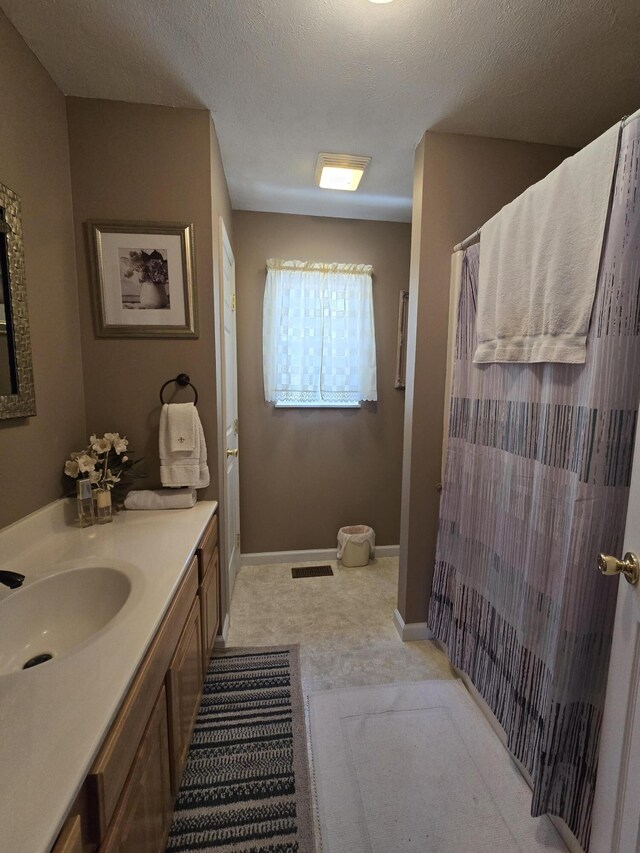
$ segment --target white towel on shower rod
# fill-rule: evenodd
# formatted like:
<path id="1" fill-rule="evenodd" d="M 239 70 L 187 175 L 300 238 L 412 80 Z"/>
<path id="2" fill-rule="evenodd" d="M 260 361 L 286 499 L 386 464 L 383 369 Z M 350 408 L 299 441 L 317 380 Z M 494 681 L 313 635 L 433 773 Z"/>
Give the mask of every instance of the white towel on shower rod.
<path id="1" fill-rule="evenodd" d="M 617 124 L 506 206 L 481 228 L 477 323 L 477 347 L 473 362 L 550 362 L 583 363 L 586 359 L 586 342 L 595 292 L 616 163 L 620 128 Z"/>
<path id="2" fill-rule="evenodd" d="M 198 489 L 208 487 L 210 480 L 209 470 L 207 464 L 207 449 L 203 429 L 197 409 L 194 408 L 195 428 L 195 447 L 191 450 L 172 451 L 169 436 L 169 411 L 172 406 L 181 404 L 164 404 L 161 411 L 159 433 L 160 472 L 162 485 L 166 487 L 191 487 Z"/>

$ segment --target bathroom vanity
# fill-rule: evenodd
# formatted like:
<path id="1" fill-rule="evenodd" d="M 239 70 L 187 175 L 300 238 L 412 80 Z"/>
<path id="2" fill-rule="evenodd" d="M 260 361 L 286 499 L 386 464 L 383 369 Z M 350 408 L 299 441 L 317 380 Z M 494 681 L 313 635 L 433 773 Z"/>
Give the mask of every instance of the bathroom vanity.
<path id="1" fill-rule="evenodd" d="M 37 645 L 51 638 L 53 659 L 23 671 L 18 658 L 0 652 L 0 767 L 0 849 L 18 853 L 116 853 L 159 853 L 163 850 L 202 692 L 203 684 L 219 623 L 219 574 L 217 502 L 204 502 L 189 510 L 120 513 L 113 524 L 81 530 L 69 527 L 64 518 L 65 502 L 59 502 L 0 532 L 0 568 L 21 572 L 26 578 L 23 589 L 11 591 L 0 588 L 0 632 L 4 610 L 9 621 L 22 602 L 34 604 L 34 642 L 16 641 L 23 656 L 42 651 Z M 97 579 L 93 586 L 102 610 L 76 580 L 81 577 Z M 43 589 L 49 601 L 49 615 L 36 605 Z M 111 591 L 111 573 L 119 574 L 117 598 Z M 53 626 L 36 637 L 39 619 Z M 58 591 L 63 624 L 58 625 L 55 618 Z M 65 625 L 75 622 L 77 631 L 71 638 Z M 103 625 L 99 624 L 114 606 L 119 608 Z M 76 607 L 77 619 L 68 618 Z"/>

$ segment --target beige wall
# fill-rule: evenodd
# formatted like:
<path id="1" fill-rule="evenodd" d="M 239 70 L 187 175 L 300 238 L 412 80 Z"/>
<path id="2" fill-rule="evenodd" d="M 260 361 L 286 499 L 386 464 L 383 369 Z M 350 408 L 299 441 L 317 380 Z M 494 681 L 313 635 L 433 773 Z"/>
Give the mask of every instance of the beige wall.
<path id="1" fill-rule="evenodd" d="M 21 195 L 27 292 L 34 368 L 37 417 L 0 421 L 0 528 L 63 495 L 62 466 L 66 455 L 84 441 L 85 421 L 69 167 L 69 154 L 64 97 L 1 11 L 0 16 L 0 53 L 2 57 L 3 82 L 0 91 L 0 181 Z"/>
<path id="2" fill-rule="evenodd" d="M 230 203 L 214 130 L 209 112 L 91 99 L 67 98 L 80 306 L 88 431 L 116 430 L 127 435 L 136 454 L 145 456 L 149 477 L 143 487 L 159 486 L 159 468 L 157 434 L 160 413 L 159 390 L 163 382 L 183 371 L 189 374 L 199 393 L 199 410 L 208 446 L 211 486 L 199 493 L 200 498 L 218 498 L 216 401 L 213 305 L 214 249 L 213 227 L 217 236 L 217 218 L 220 213 L 231 227 Z M 91 219 L 169 221 L 194 223 L 194 232 L 200 337 L 196 340 L 96 339 L 94 332 L 84 222 Z M 179 391 L 175 401 L 192 399 L 189 391 Z"/>
<path id="3" fill-rule="evenodd" d="M 462 135 L 427 132 L 415 153 L 414 198 L 408 347 L 409 353 L 405 416 L 405 437 L 400 545 L 400 575 L 398 609 L 406 622 L 423 622 L 426 616 L 435 556 L 439 503 L 436 487 L 440 480 L 449 290 L 450 262 L 453 246 L 465 238 L 530 185 L 543 177 L 573 151 L 565 148 Z"/>
<path id="4" fill-rule="evenodd" d="M 234 247 L 236 258 L 242 553 L 335 547 L 338 527 L 351 523 L 368 523 L 376 530 L 378 544 L 398 544 L 404 393 L 394 388 L 399 292 L 409 286 L 410 226 L 405 224 L 238 211 L 234 213 Z M 378 404 L 365 403 L 360 410 L 319 410 L 277 409 L 264 401 L 262 370 L 262 307 L 266 260 L 270 257 L 316 261 L 371 263 L 374 267 L 374 310 L 376 326 L 378 378 Z"/>

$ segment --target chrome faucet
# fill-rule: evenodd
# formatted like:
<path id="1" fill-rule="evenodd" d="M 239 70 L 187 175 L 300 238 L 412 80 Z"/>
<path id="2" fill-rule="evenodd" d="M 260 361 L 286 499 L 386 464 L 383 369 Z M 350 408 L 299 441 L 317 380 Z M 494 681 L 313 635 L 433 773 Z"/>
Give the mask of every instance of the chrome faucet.
<path id="1" fill-rule="evenodd" d="M 25 579 L 25 576 L 16 572 L 5 570 L 0 570 L 0 583 L 1 583 L 12 589 L 20 587 Z"/>

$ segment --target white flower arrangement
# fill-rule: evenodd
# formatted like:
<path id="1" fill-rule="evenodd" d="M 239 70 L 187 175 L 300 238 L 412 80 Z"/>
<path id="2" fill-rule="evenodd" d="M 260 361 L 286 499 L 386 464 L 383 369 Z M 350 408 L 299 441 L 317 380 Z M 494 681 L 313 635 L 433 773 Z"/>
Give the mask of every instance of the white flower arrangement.
<path id="1" fill-rule="evenodd" d="M 117 433 L 105 433 L 103 437 L 99 438 L 94 434 L 90 436 L 88 447 L 78 452 L 71 453 L 69 459 L 64 462 L 64 474 L 71 479 L 88 479 L 94 488 L 112 490 L 121 483 L 123 477 L 130 482 L 134 478 L 132 469 L 142 460 L 132 460 L 125 453 L 128 448 L 128 440 Z M 136 472 L 138 477 L 145 475 Z"/>

